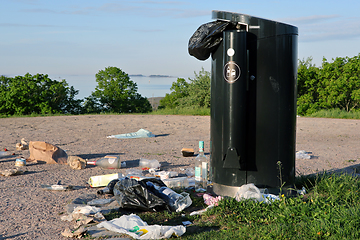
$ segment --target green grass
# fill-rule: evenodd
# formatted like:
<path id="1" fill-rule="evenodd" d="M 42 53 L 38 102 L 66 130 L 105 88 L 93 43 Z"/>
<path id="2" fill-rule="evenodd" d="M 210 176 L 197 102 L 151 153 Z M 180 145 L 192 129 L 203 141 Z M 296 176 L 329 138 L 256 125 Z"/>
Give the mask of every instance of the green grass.
<path id="1" fill-rule="evenodd" d="M 149 224 L 170 225 L 177 225 L 186 220 L 190 221 L 194 224 L 187 227 L 187 231 L 180 239 L 360 239 L 360 183 L 358 179 L 349 175 L 324 174 L 316 176 L 297 178 L 297 188 L 305 186 L 307 190 L 307 194 L 303 196 L 287 197 L 281 196 L 281 200 L 276 201 L 271 204 L 260 203 L 249 200 L 238 202 L 234 199 L 230 198 L 220 201 L 219 206 L 215 207 L 204 214 L 199 216 L 190 216 L 189 212 L 205 207 L 202 198 L 191 192 L 193 203 L 191 207 L 180 213 L 158 212 L 137 212 L 140 217 Z M 124 213 L 113 213 L 105 217 L 109 220 L 119 216 Z"/>
<path id="2" fill-rule="evenodd" d="M 188 115 L 205 116 L 209 116 L 210 114 L 210 108 L 189 107 L 183 107 L 185 108 L 176 108 L 172 109 L 168 108 L 163 109 L 159 109 L 150 113 L 150 114 L 157 115 Z"/>
<path id="3" fill-rule="evenodd" d="M 308 115 L 309 117 L 326 118 L 331 118 L 348 119 L 360 119 L 360 111 L 354 111 L 348 112 L 344 110 L 337 109 L 334 109 L 330 110 L 321 110 L 315 113 Z"/>

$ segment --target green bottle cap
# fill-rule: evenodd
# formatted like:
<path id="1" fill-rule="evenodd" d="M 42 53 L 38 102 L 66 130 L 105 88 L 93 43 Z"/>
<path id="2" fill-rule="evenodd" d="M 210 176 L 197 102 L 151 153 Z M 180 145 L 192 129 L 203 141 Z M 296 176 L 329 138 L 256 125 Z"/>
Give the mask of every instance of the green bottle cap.
<path id="1" fill-rule="evenodd" d="M 199 141 L 199 151 L 204 151 L 204 141 Z"/>

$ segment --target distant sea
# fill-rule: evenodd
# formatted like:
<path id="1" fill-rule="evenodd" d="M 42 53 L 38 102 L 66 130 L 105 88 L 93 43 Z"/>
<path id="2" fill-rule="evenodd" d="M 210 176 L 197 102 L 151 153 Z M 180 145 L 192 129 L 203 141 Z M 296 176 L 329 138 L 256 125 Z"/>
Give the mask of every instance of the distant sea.
<path id="1" fill-rule="evenodd" d="M 137 92 L 143 96 L 148 98 L 153 97 L 164 97 L 166 94 L 171 92 L 170 89 L 172 83 L 176 81 L 178 77 L 173 76 L 153 75 L 149 76 L 129 75 L 130 79 L 137 84 L 138 90 Z M 61 76 L 53 75 L 49 75 L 50 79 L 59 81 L 65 79 L 69 86 L 73 86 L 77 90 L 80 92 L 76 96 L 77 99 L 82 99 L 90 95 L 94 91 L 97 84 L 95 79 L 95 75 L 59 75 Z"/>

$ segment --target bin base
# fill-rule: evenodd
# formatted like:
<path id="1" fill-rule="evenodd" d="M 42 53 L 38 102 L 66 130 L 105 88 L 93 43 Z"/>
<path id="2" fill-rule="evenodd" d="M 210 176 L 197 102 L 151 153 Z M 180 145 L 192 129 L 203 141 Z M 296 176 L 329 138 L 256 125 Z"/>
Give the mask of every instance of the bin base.
<path id="1" fill-rule="evenodd" d="M 236 186 L 229 186 L 216 183 L 213 183 L 213 192 L 218 195 L 222 196 L 226 196 L 234 198 L 240 187 Z"/>

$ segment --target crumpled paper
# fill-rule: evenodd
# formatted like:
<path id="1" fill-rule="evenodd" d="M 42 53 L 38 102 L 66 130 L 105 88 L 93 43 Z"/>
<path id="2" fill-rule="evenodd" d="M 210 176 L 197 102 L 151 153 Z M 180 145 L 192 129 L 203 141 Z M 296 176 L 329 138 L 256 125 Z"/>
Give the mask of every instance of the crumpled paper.
<path id="1" fill-rule="evenodd" d="M 83 159 L 77 156 L 68 156 L 67 163 L 72 169 L 83 169 L 85 168 L 87 164 L 86 160 Z"/>
<path id="2" fill-rule="evenodd" d="M 15 169 L 7 169 L 1 171 L 1 173 L 0 171 L 1 175 L 6 176 L 11 176 L 25 174 L 23 173 L 27 171 L 26 170 L 22 170 L 18 168 L 13 168 Z"/>
<path id="3" fill-rule="evenodd" d="M 99 222 L 105 220 L 105 218 L 101 212 L 100 213 L 101 209 L 96 207 L 90 206 L 80 206 L 75 208 L 71 214 L 62 216 L 60 220 L 65 221 L 74 222 L 73 228 L 74 230 L 67 228 L 61 233 L 63 236 L 72 238 L 81 236 L 86 230 L 84 226 L 85 225 L 91 222 Z"/>
<path id="4" fill-rule="evenodd" d="M 182 225 L 174 226 L 150 225 L 143 221 L 140 217 L 135 214 L 131 214 L 129 215 L 124 215 L 119 218 L 114 219 L 109 221 L 104 221 L 97 225 L 98 228 L 105 228 L 111 231 L 126 234 L 136 239 L 162 239 L 169 238 L 172 236 L 178 237 L 182 235 L 186 232 L 186 228 Z"/>
<path id="5" fill-rule="evenodd" d="M 147 138 L 154 137 L 156 136 L 149 131 L 144 129 L 139 129 L 137 132 L 121 134 L 115 135 L 111 135 L 106 138 L 108 138 L 128 139 L 131 138 Z"/>

